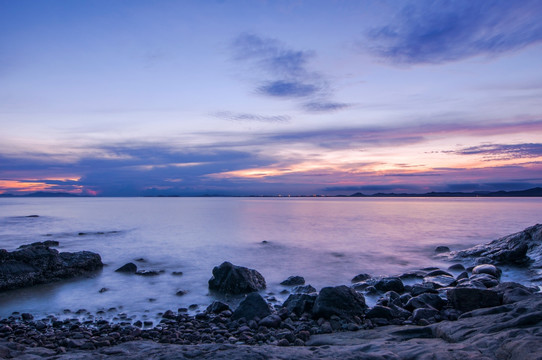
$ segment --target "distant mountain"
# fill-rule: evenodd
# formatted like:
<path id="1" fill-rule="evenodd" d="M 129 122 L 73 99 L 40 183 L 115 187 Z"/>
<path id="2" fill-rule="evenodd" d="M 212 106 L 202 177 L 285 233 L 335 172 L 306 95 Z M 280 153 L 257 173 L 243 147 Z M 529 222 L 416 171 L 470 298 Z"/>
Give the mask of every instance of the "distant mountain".
<path id="1" fill-rule="evenodd" d="M 518 191 L 501 191 L 491 192 L 483 191 L 467 192 L 432 192 L 420 194 L 397 193 L 378 193 L 371 195 L 365 195 L 359 192 L 350 195 L 350 197 L 542 197 L 542 187 L 536 187 L 530 189 Z"/>
<path id="2" fill-rule="evenodd" d="M 82 197 L 79 195 L 62 192 L 46 192 L 40 191 L 42 192 L 36 192 L 22 195 L 6 194 L 0 194 L 0 197 Z"/>

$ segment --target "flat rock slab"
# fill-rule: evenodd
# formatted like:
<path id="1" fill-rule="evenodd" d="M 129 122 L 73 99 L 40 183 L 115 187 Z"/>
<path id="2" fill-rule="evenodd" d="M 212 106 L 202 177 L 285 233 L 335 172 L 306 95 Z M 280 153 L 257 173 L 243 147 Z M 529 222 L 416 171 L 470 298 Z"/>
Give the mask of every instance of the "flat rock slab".
<path id="1" fill-rule="evenodd" d="M 100 255 L 89 251 L 84 251 L 72 253 L 68 252 L 59 252 L 55 249 L 51 248 L 44 243 L 34 243 L 30 245 L 24 245 L 15 251 L 9 252 L 5 250 L 0 250 L 0 291 L 25 287 L 40 284 L 47 283 L 83 275 L 102 268 L 103 266 Z"/>

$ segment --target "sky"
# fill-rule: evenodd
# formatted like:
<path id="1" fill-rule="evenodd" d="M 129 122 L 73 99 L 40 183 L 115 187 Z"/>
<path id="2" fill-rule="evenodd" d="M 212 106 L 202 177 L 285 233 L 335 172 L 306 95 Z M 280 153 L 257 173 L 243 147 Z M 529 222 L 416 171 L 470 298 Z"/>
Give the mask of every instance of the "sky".
<path id="1" fill-rule="evenodd" d="M 16 0 L 0 0 L 0 193 L 21 194 L 38 191 L 67 192 L 84 195 L 115 196 L 180 195 L 333 195 L 350 193 L 521 190 L 542 185 L 542 2 L 537 0 L 505 1 L 424 1 L 264 1 Z"/>

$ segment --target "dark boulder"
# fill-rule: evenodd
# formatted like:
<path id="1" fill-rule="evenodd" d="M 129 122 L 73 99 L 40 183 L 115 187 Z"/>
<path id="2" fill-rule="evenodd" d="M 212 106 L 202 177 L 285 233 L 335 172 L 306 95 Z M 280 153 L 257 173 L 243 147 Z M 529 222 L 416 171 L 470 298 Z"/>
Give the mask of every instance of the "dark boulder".
<path id="1" fill-rule="evenodd" d="M 316 293 L 317 291 L 314 287 L 309 284 L 305 285 L 302 285 L 294 287 L 292 291 L 295 293 L 307 294 Z"/>
<path id="2" fill-rule="evenodd" d="M 502 297 L 502 304 L 511 304 L 528 298 L 538 291 L 533 288 L 528 288 L 520 284 L 513 282 L 505 282 L 500 284 L 491 290 L 497 291 Z"/>
<path id="3" fill-rule="evenodd" d="M 432 276 L 424 277 L 424 286 L 431 287 L 435 289 L 438 289 L 443 287 L 447 287 L 455 285 L 456 281 L 456 280 L 453 276 L 443 275 L 439 275 L 435 276 Z"/>
<path id="4" fill-rule="evenodd" d="M 431 308 L 435 309 L 440 310 L 448 303 L 437 294 L 425 293 L 409 299 L 405 306 L 405 308 L 412 311 L 419 308 Z"/>
<path id="5" fill-rule="evenodd" d="M 412 317 L 412 321 L 416 323 L 420 322 L 422 320 L 426 320 L 429 322 L 434 322 L 431 320 L 433 320 L 439 315 L 439 311 L 433 308 L 419 308 L 415 310 L 414 311 Z"/>
<path id="6" fill-rule="evenodd" d="M 374 287 L 378 290 L 383 292 L 394 291 L 398 293 L 402 293 L 404 290 L 404 285 L 400 278 L 394 277 L 390 277 L 386 278 L 383 278 L 377 281 L 374 285 Z"/>
<path id="7" fill-rule="evenodd" d="M 493 265 L 489 264 L 483 264 L 477 266 L 473 268 L 472 273 L 473 275 L 478 274 L 487 274 L 492 276 L 498 279 L 501 276 L 502 272 L 500 269 Z"/>
<path id="8" fill-rule="evenodd" d="M 437 246 L 435 249 L 435 253 L 439 254 L 442 253 L 450 252 L 450 248 L 446 246 Z"/>
<path id="9" fill-rule="evenodd" d="M 363 315 L 367 307 L 365 303 L 365 299 L 363 295 L 346 286 L 342 285 L 343 286 L 331 287 L 326 287 L 321 290 L 315 302 L 313 309 L 313 315 L 316 317 L 330 318 L 332 315 L 336 315 L 341 318 L 346 319 L 351 319 Z"/>
<path id="10" fill-rule="evenodd" d="M 392 309 L 386 306 L 376 305 L 368 311 L 365 317 L 368 319 L 383 318 L 389 320 L 393 319 L 394 318 L 393 311 Z"/>
<path id="11" fill-rule="evenodd" d="M 365 273 L 361 273 L 352 278 L 351 282 L 354 283 L 355 283 L 367 280 L 371 278 L 371 275 Z"/>
<path id="12" fill-rule="evenodd" d="M 230 308 L 227 304 L 220 301 L 215 301 L 207 307 L 206 312 L 208 313 L 212 313 L 217 314 L 222 312 L 223 311 L 230 310 Z"/>
<path id="13" fill-rule="evenodd" d="M 300 294 L 293 294 L 288 297 L 288 299 L 284 302 L 283 307 L 289 309 L 287 310 L 299 316 L 306 312 L 311 314 L 316 299 L 316 295 Z"/>
<path id="14" fill-rule="evenodd" d="M 137 266 L 133 263 L 129 262 L 131 263 L 128 263 L 115 270 L 115 272 L 130 273 L 136 273 L 137 271 Z"/>
<path id="15" fill-rule="evenodd" d="M 281 325 L 282 320 L 280 316 L 276 314 L 272 314 L 267 316 L 259 321 L 258 325 L 263 326 L 270 328 L 277 328 Z"/>
<path id="16" fill-rule="evenodd" d="M 447 299 L 451 306 L 455 309 L 465 312 L 481 308 L 492 307 L 501 305 L 501 298 L 498 292 L 496 291 L 485 289 L 460 287 L 447 290 Z"/>
<path id="17" fill-rule="evenodd" d="M 258 271 L 244 267 L 234 265 L 228 262 L 224 262 L 219 267 L 214 267 L 212 271 L 213 276 L 208 282 L 210 291 L 211 290 L 223 293 L 236 294 L 240 294 L 258 291 L 266 288 L 266 283 L 264 278 Z"/>
<path id="18" fill-rule="evenodd" d="M 248 321 L 256 318 L 262 319 L 271 314 L 271 311 L 267 303 L 260 294 L 254 292 L 247 295 L 245 299 L 240 303 L 238 307 L 233 313 L 232 318 L 235 320 L 242 318 L 244 318 Z"/>
<path id="19" fill-rule="evenodd" d="M 542 266 L 542 224 L 538 224 L 517 233 L 509 235 L 486 244 L 476 246 L 472 248 L 451 254 L 455 260 L 459 260 L 484 258 L 484 262 L 499 265 L 525 265 L 531 260 L 534 266 Z"/>
<path id="20" fill-rule="evenodd" d="M 12 252 L 8 252 L 5 250 L 0 250 L 0 291 L 4 290 L 13 289 L 56 281 L 83 275 L 102 268 L 103 266 L 100 255 L 88 251 L 84 251 L 72 253 L 66 252 L 59 253 L 56 249 L 52 249 L 42 243 L 35 243 L 35 244 L 23 246 Z"/>
<path id="21" fill-rule="evenodd" d="M 280 285 L 289 286 L 303 285 L 305 284 L 305 280 L 303 277 L 299 276 L 291 276 L 287 279 L 285 280 L 280 283 Z"/>

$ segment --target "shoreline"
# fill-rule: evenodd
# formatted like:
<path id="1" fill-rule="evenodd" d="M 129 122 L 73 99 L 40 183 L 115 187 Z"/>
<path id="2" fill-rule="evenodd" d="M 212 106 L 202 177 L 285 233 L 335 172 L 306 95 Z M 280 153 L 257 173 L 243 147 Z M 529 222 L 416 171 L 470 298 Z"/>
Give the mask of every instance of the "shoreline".
<path id="1" fill-rule="evenodd" d="M 325 288 L 318 293 L 293 292 L 284 304 L 271 306 L 257 292 L 251 292 L 234 311 L 226 304 L 215 301 L 205 312 L 189 315 L 185 309 L 165 311 L 159 323 L 150 325 L 139 321 L 133 323 L 128 314 L 119 315 L 120 321 L 116 323 L 97 318 L 90 320 L 44 318 L 36 319 L 29 312 L 0 319 L 0 357 L 33 358 L 47 357 L 64 358 L 150 358 L 149 353 L 158 358 L 308 358 L 345 358 L 347 353 L 374 358 L 412 358 L 412 351 L 430 354 L 469 354 L 484 343 L 481 338 L 492 337 L 499 340 L 484 339 L 488 358 L 496 358 L 506 351 L 514 359 L 514 352 L 519 349 L 523 359 L 530 358 L 529 351 L 542 340 L 542 295 L 538 289 L 529 288 L 516 283 L 500 283 L 500 268 L 492 264 L 507 265 L 538 266 L 540 261 L 542 225 L 537 225 L 523 231 L 471 249 L 449 254 L 450 259 L 463 259 L 474 264 L 455 277 L 443 269 L 432 269 L 402 275 L 424 281 L 404 286 L 400 278 L 360 278 L 351 287 L 341 286 Z M 378 295 L 377 304 L 369 309 L 361 295 Z M 536 241 L 537 247 L 527 245 L 522 241 Z M 256 312 L 259 302 L 266 304 Z M 239 310 L 250 299 L 250 304 Z"/>

